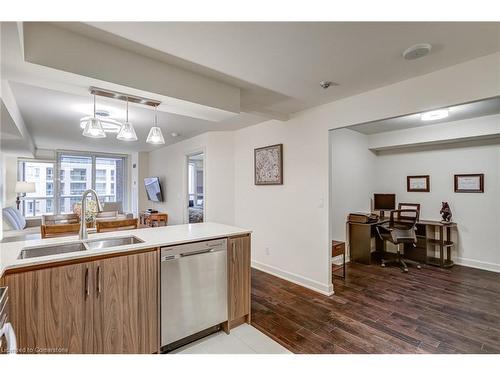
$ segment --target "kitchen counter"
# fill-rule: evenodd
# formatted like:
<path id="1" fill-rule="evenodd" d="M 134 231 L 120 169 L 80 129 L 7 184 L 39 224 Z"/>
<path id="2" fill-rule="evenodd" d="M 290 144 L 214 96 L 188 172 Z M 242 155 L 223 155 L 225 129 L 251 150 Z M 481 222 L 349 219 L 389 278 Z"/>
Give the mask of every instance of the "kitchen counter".
<path id="1" fill-rule="evenodd" d="M 208 222 L 204 223 L 175 225 L 162 227 L 146 228 L 124 231 L 89 234 L 88 240 L 123 237 L 133 235 L 145 242 L 106 248 L 51 255 L 25 259 L 18 259 L 23 248 L 48 245 L 73 243 L 78 241 L 78 235 L 46 239 L 26 240 L 4 243 L 0 243 L 0 278 L 6 270 L 56 262 L 90 257 L 107 254 L 124 253 L 144 249 L 149 249 L 162 246 L 168 246 L 185 243 L 239 235 L 251 233 L 250 230 L 222 224 Z"/>

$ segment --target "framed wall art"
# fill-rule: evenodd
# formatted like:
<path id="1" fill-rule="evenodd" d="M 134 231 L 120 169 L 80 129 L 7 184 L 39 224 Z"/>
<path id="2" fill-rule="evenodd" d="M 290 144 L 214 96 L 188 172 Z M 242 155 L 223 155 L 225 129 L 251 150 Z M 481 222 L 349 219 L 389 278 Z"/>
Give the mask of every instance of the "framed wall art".
<path id="1" fill-rule="evenodd" d="M 273 145 L 254 149 L 254 169 L 255 185 L 283 185 L 283 144 Z"/>
<path id="2" fill-rule="evenodd" d="M 407 176 L 407 191 L 410 192 L 430 192 L 430 176 L 428 175 L 420 175 L 418 176 Z"/>
<path id="3" fill-rule="evenodd" d="M 484 193 L 484 174 L 455 174 L 454 177 L 454 191 L 457 193 Z"/>

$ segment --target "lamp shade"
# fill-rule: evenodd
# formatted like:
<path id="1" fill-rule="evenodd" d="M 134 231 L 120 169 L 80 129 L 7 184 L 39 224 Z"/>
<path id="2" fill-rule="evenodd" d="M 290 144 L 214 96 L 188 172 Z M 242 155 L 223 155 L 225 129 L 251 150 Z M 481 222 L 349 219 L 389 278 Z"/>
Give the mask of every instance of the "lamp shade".
<path id="1" fill-rule="evenodd" d="M 165 144 L 164 138 L 162 134 L 162 132 L 160 128 L 155 126 L 151 128 L 146 141 L 148 143 L 157 145 L 161 144 Z"/>
<path id="2" fill-rule="evenodd" d="M 106 136 L 101 124 L 101 123 L 98 118 L 94 117 L 93 117 L 88 120 L 88 121 L 85 126 L 83 133 L 84 136 L 94 138 L 105 138 Z"/>
<path id="3" fill-rule="evenodd" d="M 124 141 L 137 141 L 137 137 L 135 131 L 131 122 L 125 122 L 122 126 L 117 136 L 117 139 Z"/>
<path id="4" fill-rule="evenodd" d="M 34 182 L 32 182 L 18 181 L 17 183 L 16 181 L 15 192 L 18 193 L 32 193 L 36 192 L 36 186 Z"/>

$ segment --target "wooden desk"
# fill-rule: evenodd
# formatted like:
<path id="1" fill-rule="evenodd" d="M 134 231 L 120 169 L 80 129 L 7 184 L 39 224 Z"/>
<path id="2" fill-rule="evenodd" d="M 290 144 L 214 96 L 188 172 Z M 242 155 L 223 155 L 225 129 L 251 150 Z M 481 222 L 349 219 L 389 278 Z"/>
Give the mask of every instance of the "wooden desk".
<path id="1" fill-rule="evenodd" d="M 372 255 L 371 248 L 371 239 L 375 237 L 376 252 L 382 252 L 384 246 L 383 241 L 378 236 L 376 230 L 377 225 L 387 222 L 387 219 L 381 219 L 370 223 L 363 223 L 347 222 L 348 228 L 348 236 L 350 260 L 351 261 L 364 264 L 370 264 Z"/>
<path id="2" fill-rule="evenodd" d="M 146 226 L 153 226 L 155 222 L 159 225 L 160 222 L 164 222 L 165 227 L 167 224 L 168 218 L 168 214 L 159 212 L 155 213 L 151 213 L 147 211 L 144 211 L 139 213 L 139 217 L 140 223 Z"/>
<path id="3" fill-rule="evenodd" d="M 451 259 L 451 250 L 455 245 L 451 238 L 451 230 L 457 227 L 456 222 L 444 223 L 440 221 L 428 220 L 419 220 L 416 225 L 417 244 L 415 248 L 410 244 L 405 244 L 405 256 L 411 259 L 431 265 L 443 267 L 450 267 L 454 265 Z M 383 242 L 378 236 L 376 230 L 376 226 L 388 221 L 386 217 L 375 222 L 363 224 L 359 223 L 347 222 L 348 230 L 348 239 L 351 261 L 370 265 L 373 255 L 377 255 L 385 251 L 385 247 Z M 375 252 L 371 253 L 371 239 L 375 237 Z M 429 255 L 429 250 L 433 251 L 437 248 L 439 252 L 439 257 L 435 257 L 434 254 Z M 434 238 L 434 232 L 437 230 L 439 234 L 439 238 Z"/>

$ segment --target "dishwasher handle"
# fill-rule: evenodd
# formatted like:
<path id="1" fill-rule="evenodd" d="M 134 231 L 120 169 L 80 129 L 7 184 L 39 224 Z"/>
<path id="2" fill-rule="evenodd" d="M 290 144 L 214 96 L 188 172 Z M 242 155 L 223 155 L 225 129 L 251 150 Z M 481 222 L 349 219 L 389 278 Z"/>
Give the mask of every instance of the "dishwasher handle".
<path id="1" fill-rule="evenodd" d="M 210 249 L 205 249 L 194 251 L 190 251 L 178 254 L 172 254 L 162 255 L 160 259 L 161 262 L 176 260 L 176 259 L 199 255 L 204 254 L 213 253 L 215 252 L 225 250 L 222 248 L 208 248 Z"/>

